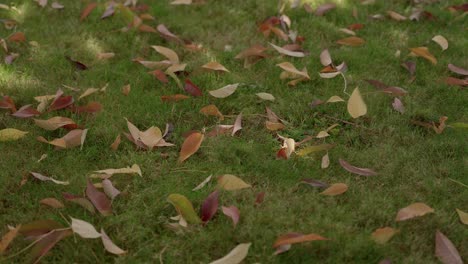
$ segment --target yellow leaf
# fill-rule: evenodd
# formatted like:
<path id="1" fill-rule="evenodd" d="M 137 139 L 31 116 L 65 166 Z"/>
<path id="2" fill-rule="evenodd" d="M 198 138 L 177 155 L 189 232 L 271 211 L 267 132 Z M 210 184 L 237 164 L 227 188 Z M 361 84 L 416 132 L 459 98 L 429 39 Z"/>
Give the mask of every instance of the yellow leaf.
<path id="1" fill-rule="evenodd" d="M 355 88 L 351 95 L 351 96 L 348 101 L 347 108 L 347 109 L 349 113 L 353 118 L 357 118 L 366 114 L 367 112 L 367 108 L 365 103 L 362 98 L 358 88 Z"/>
<path id="2" fill-rule="evenodd" d="M 371 236 L 374 241 L 378 244 L 384 244 L 390 240 L 395 234 L 399 232 L 398 230 L 390 227 L 383 227 L 385 228 L 380 228 L 374 231 Z"/>
<path id="3" fill-rule="evenodd" d="M 319 194 L 330 196 L 334 196 L 342 194 L 348 190 L 348 186 L 346 184 L 342 183 L 336 183 L 334 184 L 333 184 L 322 192 Z"/>
<path id="4" fill-rule="evenodd" d="M 464 212 L 459 209 L 456 209 L 457 212 L 461 222 L 466 225 L 468 225 L 468 213 Z"/>
<path id="5" fill-rule="evenodd" d="M 407 17 L 404 16 L 396 12 L 392 11 L 387 11 L 387 14 L 393 19 L 397 21 L 402 21 L 407 20 Z"/>
<path id="6" fill-rule="evenodd" d="M 236 84 L 232 84 L 228 85 L 216 90 L 209 91 L 209 92 L 213 97 L 220 98 L 225 98 L 233 94 L 236 90 L 239 84 L 237 82 Z"/>
<path id="7" fill-rule="evenodd" d="M 150 128 L 143 132 L 141 130 L 139 133 L 139 137 L 142 142 L 146 145 L 149 150 L 153 149 L 163 137 L 162 134 L 161 130 L 157 127 L 150 127 Z"/>
<path id="8" fill-rule="evenodd" d="M 416 217 L 422 216 L 429 213 L 433 213 L 434 209 L 430 207 L 423 203 L 414 203 L 412 204 L 399 210 L 396 217 L 396 221 L 402 221 L 410 219 Z"/>
<path id="9" fill-rule="evenodd" d="M 444 37 L 440 35 L 439 35 L 432 37 L 432 40 L 441 46 L 442 50 L 444 50 L 448 49 L 449 44 L 448 43 L 447 39 Z"/>
<path id="10" fill-rule="evenodd" d="M 25 136 L 28 132 L 23 131 L 11 128 L 8 128 L 0 130 L 0 142 L 5 141 L 14 141 L 19 139 Z"/>
<path id="11" fill-rule="evenodd" d="M 311 153 L 330 149 L 335 146 L 332 144 L 323 144 L 319 145 L 315 145 L 306 147 L 298 151 L 297 154 L 299 156 L 303 156 L 307 155 Z"/>
<path id="12" fill-rule="evenodd" d="M 256 95 L 260 98 L 264 100 L 273 101 L 275 100 L 275 97 L 271 94 L 267 93 L 263 93 L 263 92 L 261 93 L 257 93 Z"/>
<path id="13" fill-rule="evenodd" d="M 230 191 L 234 190 L 238 190 L 246 188 L 251 188 L 251 185 L 244 182 L 244 181 L 237 177 L 233 175 L 229 174 L 224 174 L 226 175 L 219 176 L 218 179 L 218 188 L 222 188 L 222 189 Z"/>
<path id="14" fill-rule="evenodd" d="M 222 258 L 212 262 L 209 264 L 236 264 L 241 263 L 243 259 L 247 256 L 251 243 L 244 243 L 238 245 L 225 256 Z"/>
<path id="15" fill-rule="evenodd" d="M 169 203 L 170 203 L 175 207 L 178 212 L 187 222 L 195 224 L 200 223 L 201 223 L 201 220 L 195 211 L 191 202 L 184 196 L 180 194 L 170 194 L 167 199 Z"/>
<path id="16" fill-rule="evenodd" d="M 294 65 L 288 62 L 283 62 L 276 65 L 278 66 L 284 70 L 289 73 L 295 74 L 297 76 L 302 76 L 308 79 L 310 79 L 310 77 L 308 74 L 306 68 L 305 70 L 305 67 L 303 71 L 299 71 Z M 291 77 L 293 78 L 296 76 L 289 76 L 291 79 Z"/>
<path id="17" fill-rule="evenodd" d="M 201 113 L 208 116 L 214 116 L 219 117 L 220 120 L 224 120 L 224 116 L 223 115 L 215 105 L 209 105 L 200 109 L 200 113 Z"/>
<path id="18" fill-rule="evenodd" d="M 422 57 L 428 60 L 433 64 L 437 64 L 437 60 L 429 51 L 427 47 L 419 47 L 415 48 L 410 48 L 411 52 L 415 55 L 421 57 Z"/>

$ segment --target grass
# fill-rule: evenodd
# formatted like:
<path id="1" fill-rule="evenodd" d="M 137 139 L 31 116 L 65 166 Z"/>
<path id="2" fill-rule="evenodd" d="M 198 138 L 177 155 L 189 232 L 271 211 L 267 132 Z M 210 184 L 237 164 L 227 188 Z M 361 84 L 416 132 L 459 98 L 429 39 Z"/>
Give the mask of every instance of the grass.
<path id="1" fill-rule="evenodd" d="M 340 1 L 339 7 L 322 17 L 313 16 L 300 8 L 286 11 L 293 23 L 291 27 L 306 39 L 303 46 L 312 56 L 304 58 L 273 56 L 247 69 L 233 56 L 249 46 L 278 40 L 264 38 L 257 30 L 257 23 L 277 13 L 277 1 L 208 1 L 205 5 L 170 6 L 167 1 L 140 1 L 150 6 L 149 13 L 157 19 L 149 25 L 164 24 L 179 36 L 203 44 L 205 52 L 190 52 L 154 34 L 131 31 L 124 33 L 115 31 L 126 25 L 120 15 L 100 21 L 101 6 L 82 23 L 77 19 L 85 3 L 81 1 L 63 1 L 65 10 L 40 9 L 33 1 L 11 1 L 21 12 L 0 10 L 0 17 L 16 19 L 19 23 L 17 30 L 25 33 L 28 41 L 37 41 L 40 47 L 13 43 L 10 48 L 21 55 L 12 65 L 0 65 L 0 95 L 10 95 L 18 106 L 32 103 L 34 96 L 52 94 L 60 87 L 77 99 L 79 95 L 63 88 L 62 84 L 82 88 L 109 86 L 106 93 L 92 95 L 79 102 L 99 101 L 105 109 L 95 116 L 77 115 L 64 110 L 41 116 L 43 120 L 56 115 L 67 116 L 90 129 L 84 147 L 59 151 L 34 139 L 40 135 L 49 139 L 64 136 L 64 131 L 49 132 L 36 127 L 32 121 L 13 118 L 5 111 L 0 111 L 0 129 L 9 127 L 29 131 L 28 136 L 18 141 L 0 143 L 0 233 L 6 233 L 6 224 L 15 225 L 41 219 L 53 219 L 67 225 L 56 209 L 41 207 L 38 201 L 49 196 L 61 199 L 61 192 L 83 193 L 88 175 L 94 170 L 125 167 L 135 163 L 141 165 L 143 177 L 113 176 L 113 183 L 125 193 L 113 202 L 114 215 L 107 217 L 90 214 L 79 206 L 67 203 L 61 214 L 85 220 L 97 227 L 103 227 L 116 244 L 129 251 L 126 256 L 116 257 L 106 253 L 98 240 L 64 239 L 43 259 L 44 263 L 74 262 L 81 263 L 113 262 L 118 263 L 205 263 L 223 256 L 240 243 L 253 242 L 245 263 L 377 263 L 386 257 L 397 263 L 437 263 L 434 253 L 434 234 L 438 228 L 456 245 L 463 259 L 468 260 L 468 228 L 459 222 L 455 207 L 467 212 L 468 188 L 452 180 L 466 184 L 466 130 L 447 128 L 441 135 L 411 124 L 412 119 L 436 120 L 445 115 L 450 123 L 467 122 L 465 91 L 438 81 L 449 75 L 446 65 L 450 63 L 467 68 L 468 39 L 464 35 L 467 18 L 455 20 L 445 7 L 462 1 L 442 1 L 424 7 L 437 17 L 437 21 L 399 22 L 390 20 L 372 21 L 367 16 L 391 10 L 406 14 L 410 13 L 409 1 L 378 1 L 375 5 L 363 6 L 351 1 Z M 165 226 L 176 212 L 166 199 L 171 192 L 188 196 L 197 210 L 205 198 L 215 187 L 213 182 L 198 192 L 190 191 L 210 174 L 216 175 L 233 174 L 252 184 L 252 189 L 235 192 L 221 192 L 220 205 L 235 205 L 241 210 L 241 220 L 236 229 L 221 212 L 205 227 L 192 226 L 182 234 L 174 233 Z M 217 60 L 232 72 L 227 74 L 202 73 L 190 76 L 191 80 L 204 90 L 205 96 L 174 103 L 162 103 L 159 96 L 181 92 L 174 82 L 164 87 L 131 59 L 138 57 L 161 60 L 149 45 L 161 45 L 174 49 L 191 72 L 210 60 Z M 307 135 L 314 135 L 337 121 L 327 116 L 359 124 L 354 126 L 341 123 L 324 142 L 338 145 L 330 151 L 331 164 L 329 169 L 320 169 L 321 154 L 282 160 L 274 159 L 279 144 L 274 133 L 265 130 L 263 114 L 267 105 L 289 124 L 280 134 L 299 141 Z M 311 109 L 308 104 L 315 99 L 325 100 L 334 94 L 345 98 L 342 78 L 320 79 L 317 73 L 320 69 L 318 54 L 325 48 L 329 49 L 335 62 L 347 61 L 348 92 L 359 86 L 368 107 L 368 116 L 353 121 L 343 103 L 324 105 Z M 197 153 L 182 164 L 176 163 L 184 132 L 211 128 L 220 122 L 197 112 L 207 104 L 216 104 L 222 113 L 233 116 L 222 123 L 231 124 L 239 112 L 244 114 L 243 128 L 238 137 L 223 136 L 206 139 Z M 125 117 L 142 129 L 155 125 L 162 128 L 168 123 L 174 124 L 175 130 L 169 141 L 177 147 L 138 152 L 124 137 L 118 151 L 108 148 L 118 134 L 127 131 Z M 278 236 L 287 232 L 318 233 L 332 240 L 294 245 L 289 252 L 273 257 L 272 244 Z M 392 97 L 374 91 L 363 79 L 374 79 L 405 88 L 410 94 L 402 99 L 406 109 L 405 115 L 391 109 Z M 407 59 L 408 47 L 427 46 L 439 61 L 435 66 L 420 58 L 408 58 L 417 62 L 417 79 L 408 84 L 408 75 L 399 64 Z M 279 78 L 280 70 L 275 64 L 290 61 L 299 68 L 306 66 L 312 79 L 291 89 Z M 298 184 L 301 178 L 315 178 L 329 183 L 342 182 L 350 186 L 347 193 L 335 197 L 322 197 L 317 189 Z M 414 202 L 424 202 L 436 210 L 434 214 L 399 223 L 393 221 L 398 210 Z M 353 23 L 364 23 L 366 27 L 357 33 L 368 42 L 362 47 L 341 47 L 334 42 L 346 36 L 337 30 Z M 20 182 L 31 170 L 72 182 L 68 187 L 30 180 L 21 187 Z M 386 225 L 401 230 L 388 244 L 378 245 L 369 238 L 373 230 Z M 368 178 L 351 175 L 339 166 L 338 157 L 358 166 L 375 169 L 380 175 Z M 207 92 L 231 83 L 243 83 L 234 95 L 225 99 L 212 98 Z M 92 67 L 77 74 L 65 58 L 65 54 Z M 443 51 L 430 39 L 439 33 L 449 40 L 450 49 Z M 17 238 L 4 258 L 21 250 L 29 243 Z M 259 92 L 269 92 L 277 98 L 274 102 L 261 102 L 254 94 Z M 106 62 L 95 59 L 97 52 L 115 52 L 116 57 Z M 26 253 L 13 258 L 0 260 L 6 263 L 23 263 L 28 257 Z M 266 191 L 265 203 L 254 207 L 255 195 Z M 131 93 L 125 97 L 121 92 L 121 86 L 131 84 Z M 351 17 L 353 6 L 358 9 L 358 20 Z M 12 32 L 1 27 L 0 35 L 6 37 Z M 401 59 L 394 56 L 395 50 L 401 50 Z M 225 45 L 232 45 L 232 51 L 224 51 Z M 48 154 L 45 160 L 36 162 L 44 154 Z"/>

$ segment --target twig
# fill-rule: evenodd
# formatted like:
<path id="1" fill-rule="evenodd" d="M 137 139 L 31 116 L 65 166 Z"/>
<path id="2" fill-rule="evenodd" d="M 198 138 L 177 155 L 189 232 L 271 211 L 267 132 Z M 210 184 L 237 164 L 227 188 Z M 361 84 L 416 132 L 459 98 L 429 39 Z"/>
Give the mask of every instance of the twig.
<path id="1" fill-rule="evenodd" d="M 351 95 L 347 93 L 347 80 L 344 74 L 342 74 L 344 73 L 340 71 L 340 75 L 343 77 L 344 81 L 344 88 L 343 93 L 344 93 L 349 96 Z"/>
<path id="2" fill-rule="evenodd" d="M 458 181 L 451 178 L 448 178 L 449 180 L 458 184 L 466 188 L 468 188 L 468 185 L 464 184 L 463 183 Z"/>
<path id="3" fill-rule="evenodd" d="M 159 254 L 159 258 L 160 264 L 163 264 L 162 255 L 164 253 L 168 246 L 165 246 L 161 251 Z"/>

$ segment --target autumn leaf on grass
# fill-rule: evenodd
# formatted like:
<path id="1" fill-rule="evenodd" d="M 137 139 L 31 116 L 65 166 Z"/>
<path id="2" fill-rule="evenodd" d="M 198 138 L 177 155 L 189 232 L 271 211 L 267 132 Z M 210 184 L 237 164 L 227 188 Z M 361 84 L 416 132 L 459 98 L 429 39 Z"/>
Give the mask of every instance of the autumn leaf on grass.
<path id="1" fill-rule="evenodd" d="M 164 102 L 177 102 L 183 100 L 188 99 L 191 97 L 181 94 L 177 94 L 173 95 L 165 95 L 161 96 L 161 100 Z"/>
<path id="2" fill-rule="evenodd" d="M 367 112 L 367 107 L 360 93 L 358 88 L 355 88 L 352 93 L 348 101 L 347 108 L 347 109 L 352 118 L 357 118 L 366 114 Z"/>
<path id="3" fill-rule="evenodd" d="M 373 176 L 377 175 L 377 173 L 371 169 L 367 168 L 362 168 L 356 167 L 350 164 L 346 161 L 340 158 L 339 161 L 340 165 L 346 170 L 349 172 L 363 176 Z"/>
<path id="4" fill-rule="evenodd" d="M 348 46 L 360 46 L 364 44 L 365 44 L 365 40 L 361 38 L 353 36 L 351 37 L 350 37 L 338 40 L 338 41 L 335 42 L 338 44 Z"/>
<path id="5" fill-rule="evenodd" d="M 99 60 L 107 60 L 112 58 L 115 57 L 115 53 L 111 52 L 101 52 L 96 55 L 96 58 Z"/>
<path id="6" fill-rule="evenodd" d="M 192 191 L 196 191 L 201 189 L 211 180 L 212 176 L 211 174 L 210 176 L 209 176 L 202 182 L 194 188 L 193 187 Z"/>
<path id="7" fill-rule="evenodd" d="M 68 201 L 75 203 L 79 205 L 93 214 L 95 213 L 95 209 L 92 203 L 86 198 L 79 196 L 74 195 L 69 193 L 63 193 L 63 198 Z"/>
<path id="8" fill-rule="evenodd" d="M 231 218 L 233 222 L 234 227 L 236 227 L 236 226 L 239 221 L 240 217 L 240 213 L 239 209 L 235 206 L 230 206 L 228 207 L 222 206 L 222 210 L 223 214 Z"/>
<path id="9" fill-rule="evenodd" d="M 88 180 L 87 183 L 86 191 L 86 195 L 99 212 L 104 216 L 108 216 L 113 214 L 112 213 L 111 202 L 104 193 L 97 190 L 92 183 Z"/>
<path id="10" fill-rule="evenodd" d="M 14 141 L 20 139 L 25 136 L 28 132 L 27 132 L 12 128 L 7 128 L 0 130 L 0 142 L 9 141 Z"/>
<path id="11" fill-rule="evenodd" d="M 121 135 L 119 134 L 115 139 L 111 145 L 110 148 L 114 151 L 116 151 L 118 148 L 121 142 Z"/>
<path id="12" fill-rule="evenodd" d="M 394 20 L 399 21 L 403 21 L 407 20 L 407 17 L 404 16 L 396 12 L 392 11 L 387 11 L 387 13 L 390 17 L 391 18 Z"/>
<path id="13" fill-rule="evenodd" d="M 276 250 L 274 254 L 277 255 L 285 252 L 289 250 L 292 244 L 302 243 L 304 242 L 313 241 L 317 241 L 330 240 L 315 233 L 313 233 L 305 235 L 300 233 L 291 232 L 280 236 L 278 237 L 273 246 Z"/>
<path id="14" fill-rule="evenodd" d="M 171 203 L 175 208 L 180 215 L 189 223 L 197 224 L 202 222 L 201 220 L 196 213 L 191 202 L 184 196 L 179 194 L 170 194 L 167 199 L 169 203 Z"/>
<path id="15" fill-rule="evenodd" d="M 108 236 L 105 232 L 104 229 L 101 228 L 101 238 L 105 249 L 110 253 L 117 255 L 122 255 L 127 253 L 128 252 L 124 250 L 119 247 L 113 243 L 113 242 Z"/>
<path id="16" fill-rule="evenodd" d="M 217 62 L 213 61 L 208 63 L 207 63 L 200 67 L 204 68 L 203 69 L 215 71 L 225 72 L 229 72 L 229 70 L 224 67 L 224 66 Z"/>
<path id="17" fill-rule="evenodd" d="M 428 48 L 426 47 L 417 47 L 415 48 L 410 48 L 412 54 L 419 57 L 425 58 L 425 59 L 430 61 L 433 65 L 437 64 L 437 59 L 430 53 Z"/>
<path id="18" fill-rule="evenodd" d="M 239 178 L 233 175 L 229 174 L 225 174 L 218 177 L 218 181 L 217 188 L 223 189 L 228 191 L 241 190 L 239 189 L 251 188 L 252 186 Z"/>
<path id="19" fill-rule="evenodd" d="M 244 260 L 248 253 L 251 243 L 243 243 L 238 245 L 233 249 L 225 256 L 222 258 L 209 263 L 211 264 L 238 264 L 242 262 Z"/>
<path id="20" fill-rule="evenodd" d="M 76 124 L 72 119 L 64 117 L 58 116 L 51 118 L 47 120 L 34 119 L 35 124 L 40 127 L 46 130 L 52 131 L 65 126 L 70 125 L 76 125 Z"/>
<path id="21" fill-rule="evenodd" d="M 195 132 L 189 135 L 185 140 L 181 148 L 179 156 L 179 163 L 183 162 L 191 156 L 198 151 L 204 138 L 204 134 L 203 134 L 199 132 Z"/>
<path id="22" fill-rule="evenodd" d="M 70 148 L 78 146 L 83 146 L 87 133 L 88 129 L 83 130 L 79 129 L 75 129 L 66 134 L 64 137 L 55 139 L 51 141 L 47 141 L 44 137 L 40 136 L 36 139 L 41 142 L 50 144 L 62 149 Z"/>
<path id="23" fill-rule="evenodd" d="M 95 229 L 93 225 L 85 221 L 78 219 L 73 218 L 71 217 L 72 222 L 71 223 L 71 227 L 73 231 L 73 232 L 77 234 L 83 238 L 97 238 L 101 237 L 101 234 Z"/>
<path id="24" fill-rule="evenodd" d="M 434 209 L 430 207 L 423 203 L 414 203 L 398 211 L 395 221 L 403 221 L 428 214 L 429 213 L 433 213 Z"/>
<path id="25" fill-rule="evenodd" d="M 151 46 L 153 49 L 159 53 L 167 58 L 173 64 L 179 64 L 179 58 L 176 52 L 171 49 L 165 47 L 159 46 Z"/>
<path id="26" fill-rule="evenodd" d="M 438 124 L 432 122 L 432 127 L 437 134 L 440 134 L 445 130 L 446 126 L 445 121 L 449 118 L 445 116 L 443 116 L 439 118 L 439 120 Z"/>
<path id="27" fill-rule="evenodd" d="M 30 105 L 25 105 L 23 106 L 12 114 L 12 116 L 20 118 L 28 118 L 34 116 L 40 115 L 42 113 L 35 109 Z"/>
<path id="28" fill-rule="evenodd" d="M 127 136 L 129 139 L 131 141 L 139 147 L 144 148 L 151 150 L 155 147 L 169 146 L 173 146 L 173 144 L 166 142 L 163 137 L 161 130 L 157 127 L 152 126 L 145 131 L 141 131 L 133 124 L 126 118 L 128 130 L 131 134 Z"/>
<path id="29" fill-rule="evenodd" d="M 461 258 L 460 254 L 452 242 L 442 233 L 438 230 L 437 229 L 435 236 L 435 254 L 443 264 L 463 264 L 463 260 Z"/>
<path id="30" fill-rule="evenodd" d="M 192 4 L 192 0 L 175 0 L 169 3 L 172 5 L 190 5 Z"/>
<path id="31" fill-rule="evenodd" d="M 394 98 L 394 103 L 393 101 L 392 106 L 394 109 L 402 114 L 404 114 L 405 110 L 405 108 L 403 104 L 400 99 L 396 98 Z"/>
<path id="32" fill-rule="evenodd" d="M 216 214 L 218 208 L 219 202 L 218 200 L 219 196 L 219 191 L 217 190 L 213 192 L 205 199 L 200 209 L 200 213 L 202 222 L 206 223 L 207 222 Z"/>
<path id="33" fill-rule="evenodd" d="M 55 229 L 59 229 L 63 228 L 63 225 L 53 220 L 45 219 L 41 220 L 37 220 L 24 224 L 22 224 L 20 230 L 19 228 L 19 233 L 27 237 L 31 237 L 40 236 L 50 232 L 51 231 Z"/>
<path id="34" fill-rule="evenodd" d="M 167 28 L 164 24 L 159 24 L 156 29 L 160 36 L 169 41 L 173 41 L 179 44 L 184 44 L 184 41 L 177 36 L 171 32 Z"/>
<path id="35" fill-rule="evenodd" d="M 105 178 L 102 182 L 102 185 L 104 193 L 112 200 L 114 200 L 116 196 L 118 196 L 121 192 L 116 188 L 114 186 L 110 180 L 106 179 Z"/>
<path id="36" fill-rule="evenodd" d="M 329 187 L 329 184 L 326 183 L 318 180 L 307 178 L 303 178 L 305 179 L 301 179 L 300 183 L 309 185 L 310 186 L 318 188 L 325 188 Z"/>
<path id="37" fill-rule="evenodd" d="M 69 182 L 67 181 L 61 181 L 54 179 L 55 178 L 45 176 L 39 173 L 34 172 L 30 172 L 31 175 L 35 178 L 42 181 L 51 181 L 55 183 L 55 184 L 64 185 L 69 185 Z"/>
<path id="38" fill-rule="evenodd" d="M 8 37 L 8 41 L 15 42 L 25 42 L 26 40 L 25 34 L 22 32 L 16 32 L 14 33 Z"/>
<path id="39" fill-rule="evenodd" d="M 14 102 L 11 97 L 7 96 L 3 96 L 3 98 L 0 102 L 0 109 L 7 109 L 11 111 L 13 113 L 17 111 L 16 107 L 15 106 Z M 450 69 L 450 64 L 449 67 Z"/>
<path id="40" fill-rule="evenodd" d="M 104 174 L 105 174 L 104 178 L 110 178 L 112 175 L 117 174 L 137 174 L 142 177 L 142 173 L 140 168 L 137 164 L 133 164 L 132 167 L 128 167 L 116 169 L 110 168 L 112 169 L 109 169 L 94 171 L 95 173 Z"/>
<path id="41" fill-rule="evenodd" d="M 277 158 L 288 159 L 289 159 L 292 153 L 294 153 L 295 149 L 295 140 L 290 138 L 284 138 L 283 140 L 283 144 L 281 148 L 277 153 Z"/>
<path id="42" fill-rule="evenodd" d="M 465 68 L 458 67 L 453 64 L 448 64 L 448 69 L 453 72 L 461 75 L 468 76 L 468 69 L 463 69 Z M 1 105 L 1 101 L 0 104 L 0 108 L 2 108 Z"/>
<path id="43" fill-rule="evenodd" d="M 21 227 L 21 225 L 18 225 L 17 227 L 10 230 L 5 234 L 2 237 L 0 241 L 0 256 L 6 250 L 10 243 L 14 240 L 18 233 Z"/>
<path id="44" fill-rule="evenodd" d="M 124 85 L 121 90 L 122 91 L 122 95 L 123 94 L 126 96 L 128 96 L 131 90 L 131 88 L 130 84 L 126 84 L 128 85 Z"/>
<path id="45" fill-rule="evenodd" d="M 336 145 L 332 144 L 322 144 L 320 145 L 315 145 L 306 147 L 300 150 L 296 153 L 299 156 L 304 156 L 312 153 L 321 151 L 328 150 L 334 147 Z"/>
<path id="46" fill-rule="evenodd" d="M 80 17 L 80 21 L 82 21 L 97 7 L 97 3 L 96 2 L 92 2 L 86 6 L 82 11 Z"/>
<path id="47" fill-rule="evenodd" d="M 265 52 L 268 49 L 264 47 L 259 45 L 255 45 L 251 47 L 250 47 L 236 55 L 235 59 L 244 59 L 244 68 L 247 68 L 256 63 L 260 60 L 265 58 L 269 56 L 263 52 Z"/>
<path id="48" fill-rule="evenodd" d="M 190 79 L 186 79 L 185 81 L 184 90 L 188 93 L 194 97 L 198 97 L 203 95 L 203 94 L 199 87 L 198 87 L 193 83 L 192 83 Z"/>
<path id="49" fill-rule="evenodd" d="M 456 211 L 459 217 L 461 222 L 466 225 L 468 225 L 468 213 L 465 212 L 459 209 L 456 209 Z"/>
<path id="50" fill-rule="evenodd" d="M 392 94 L 390 95 L 397 96 L 405 96 L 408 92 L 402 88 L 388 85 L 378 80 L 366 79 L 365 80 L 365 81 L 379 90 L 383 91 L 385 93 Z"/>
<path id="51" fill-rule="evenodd" d="M 322 192 L 320 194 L 328 196 L 334 196 L 339 195 L 344 193 L 348 190 L 348 186 L 346 184 L 342 183 L 334 183 L 336 184 L 332 184 L 326 189 Z"/>
<path id="52" fill-rule="evenodd" d="M 224 116 L 223 115 L 215 105 L 208 105 L 200 109 L 200 113 L 201 113 L 207 116 L 215 116 L 219 118 L 219 120 L 224 120 Z"/>
<path id="53" fill-rule="evenodd" d="M 256 94 L 260 99 L 270 101 L 274 101 L 275 99 L 275 98 L 272 94 L 261 92 L 263 93 L 258 93 Z"/>
<path id="54" fill-rule="evenodd" d="M 332 3 L 326 3 L 317 7 L 317 8 L 314 14 L 317 16 L 322 16 L 326 13 L 336 8 L 336 4 Z"/>
<path id="55" fill-rule="evenodd" d="M 235 84 L 233 84 L 227 85 L 219 89 L 215 90 L 209 91 L 209 94 L 217 98 L 225 98 L 233 94 L 236 90 L 239 84 L 237 83 Z"/>
<path id="56" fill-rule="evenodd" d="M 305 77 L 303 78 L 310 79 L 310 76 L 309 76 L 306 68 L 305 68 L 301 71 L 300 71 L 292 64 L 288 62 L 283 62 L 275 65 L 281 68 L 285 71 L 294 75 L 292 78 Z"/>
<path id="57" fill-rule="evenodd" d="M 444 52 L 447 48 L 448 49 L 449 44 L 448 43 L 447 39 L 444 37 L 440 35 L 437 35 L 432 38 L 432 41 L 436 42 L 442 49 Z"/>
<path id="58" fill-rule="evenodd" d="M 43 257 L 59 242 L 63 239 L 67 237 L 72 235 L 73 233 L 71 229 L 55 229 L 37 239 L 37 243 L 35 243 L 31 250 L 30 257 L 35 264 Z"/>
<path id="59" fill-rule="evenodd" d="M 45 198 L 41 200 L 40 199 L 39 203 L 45 205 L 49 206 L 56 209 L 64 208 L 65 207 L 62 202 L 54 198 Z"/>
<path id="60" fill-rule="evenodd" d="M 296 51 L 291 51 L 275 45 L 271 43 L 269 43 L 273 48 L 281 54 L 293 57 L 305 57 L 305 53 L 304 52 Z"/>
<path id="61" fill-rule="evenodd" d="M 390 240 L 393 236 L 399 232 L 399 230 L 389 227 L 385 227 L 377 229 L 372 233 L 371 238 L 378 244 L 384 244 Z"/>

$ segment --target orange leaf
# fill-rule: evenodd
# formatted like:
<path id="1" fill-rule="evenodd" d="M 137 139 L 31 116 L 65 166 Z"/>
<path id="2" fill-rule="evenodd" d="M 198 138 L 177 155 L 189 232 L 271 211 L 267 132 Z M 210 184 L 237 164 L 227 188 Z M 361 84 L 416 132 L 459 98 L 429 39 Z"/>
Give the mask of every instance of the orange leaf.
<path id="1" fill-rule="evenodd" d="M 335 183 L 337 184 L 332 184 L 332 185 L 322 192 L 319 194 L 330 196 L 334 196 L 339 195 L 344 193 L 348 190 L 348 186 L 346 184 L 342 183 Z"/>
<path id="2" fill-rule="evenodd" d="M 283 245 L 290 244 L 288 245 L 299 243 L 311 241 L 328 240 L 330 240 L 317 234 L 312 233 L 312 234 L 305 235 L 296 233 L 289 233 L 279 237 L 275 242 L 273 246 L 275 248 L 276 248 Z"/>
<path id="3" fill-rule="evenodd" d="M 17 235 L 19 230 L 21 227 L 21 225 L 18 225 L 17 227 L 13 229 L 8 232 L 1 238 L 0 243 L 0 254 L 4 252 Z"/>
<path id="4" fill-rule="evenodd" d="M 209 105 L 200 109 L 200 112 L 205 115 L 210 116 L 214 116 L 219 117 L 220 120 L 224 120 L 224 116 L 223 115 L 215 105 Z"/>
<path id="5" fill-rule="evenodd" d="M 191 97 L 181 94 L 177 94 L 173 95 L 167 95 L 161 96 L 161 100 L 164 102 L 175 102 L 186 99 L 190 98 Z"/>
<path id="6" fill-rule="evenodd" d="M 89 4 L 83 9 L 83 11 L 81 13 L 80 17 L 80 21 L 82 21 L 97 7 L 97 3 L 93 2 Z"/>
<path id="7" fill-rule="evenodd" d="M 16 42 L 22 42 L 26 41 L 26 38 L 24 33 L 22 32 L 17 32 L 13 34 L 8 38 L 9 41 Z"/>
<path id="8" fill-rule="evenodd" d="M 353 36 L 347 38 L 341 39 L 335 42 L 341 45 L 352 46 L 360 46 L 364 44 L 365 44 L 365 40 L 361 38 Z"/>
<path id="9" fill-rule="evenodd" d="M 191 134 L 185 139 L 185 140 L 182 146 L 179 157 L 179 163 L 183 162 L 184 161 L 192 155 L 198 151 L 204 138 L 204 134 L 203 134 L 199 132 L 195 132 Z"/>
<path id="10" fill-rule="evenodd" d="M 416 48 L 410 48 L 411 52 L 417 56 L 422 57 L 428 60 L 433 64 L 437 64 L 437 60 L 429 51 L 427 47 L 418 47 Z"/>

